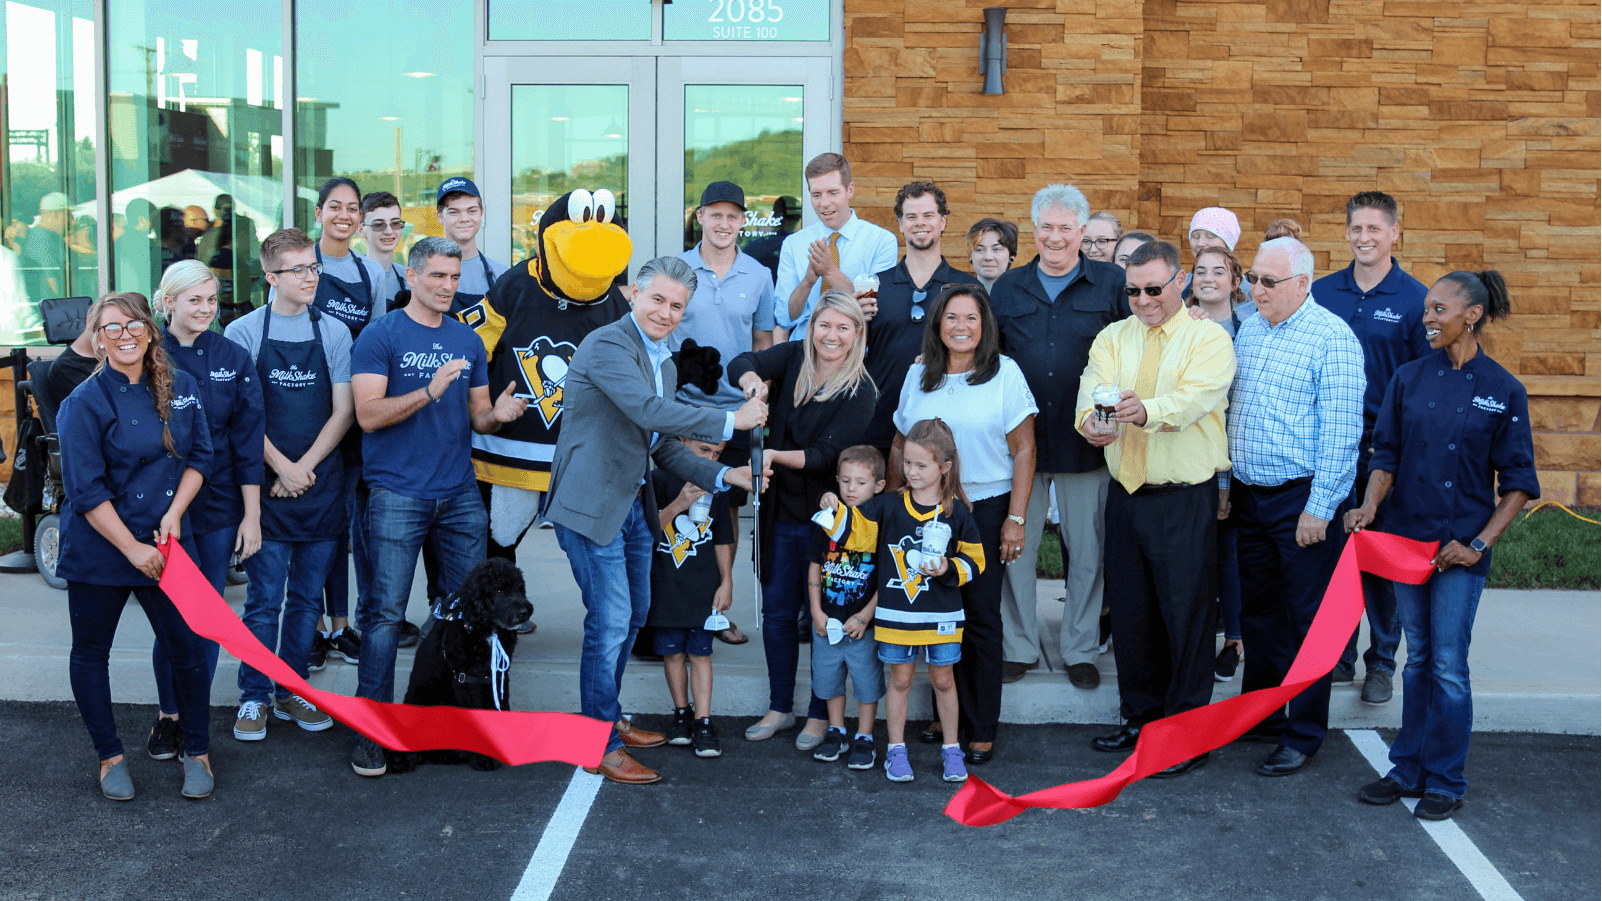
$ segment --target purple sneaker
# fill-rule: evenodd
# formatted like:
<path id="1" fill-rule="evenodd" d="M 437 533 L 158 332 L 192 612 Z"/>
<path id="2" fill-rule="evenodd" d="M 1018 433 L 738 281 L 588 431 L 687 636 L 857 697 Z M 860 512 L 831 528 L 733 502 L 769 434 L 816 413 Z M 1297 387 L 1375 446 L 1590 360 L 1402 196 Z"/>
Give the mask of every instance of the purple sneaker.
<path id="1" fill-rule="evenodd" d="M 890 747 L 887 752 L 885 767 L 887 778 L 893 782 L 908 782 L 913 781 L 914 777 L 905 745 Z"/>
<path id="2" fill-rule="evenodd" d="M 948 746 L 942 748 L 942 756 L 944 767 L 943 781 L 953 783 L 965 782 L 968 777 L 962 750 L 959 746 Z"/>

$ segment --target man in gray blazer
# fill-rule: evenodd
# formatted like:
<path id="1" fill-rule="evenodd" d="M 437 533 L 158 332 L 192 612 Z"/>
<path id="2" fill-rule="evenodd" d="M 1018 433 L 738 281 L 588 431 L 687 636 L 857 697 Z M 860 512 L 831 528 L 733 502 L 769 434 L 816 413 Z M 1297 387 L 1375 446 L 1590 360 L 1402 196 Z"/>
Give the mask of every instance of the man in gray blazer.
<path id="1" fill-rule="evenodd" d="M 631 314 L 588 335 L 573 356 L 564 385 L 563 426 L 554 456 L 546 512 L 578 583 L 586 609 L 580 676 L 582 714 L 616 724 L 600 767 L 592 771 L 618 783 L 641 784 L 659 781 L 659 774 L 633 760 L 624 748 L 653 747 L 665 743 L 665 736 L 637 729 L 621 717 L 618 696 L 624 668 L 637 633 L 646 621 L 650 602 L 651 551 L 657 512 L 652 493 L 642 490 L 651 460 L 708 491 L 751 487 L 750 467 L 730 468 L 698 457 L 676 438 L 680 436 L 716 443 L 766 422 L 767 406 L 754 398 L 733 412 L 686 405 L 674 399 L 677 376 L 666 339 L 677 326 L 697 284 L 691 267 L 675 257 L 660 257 L 645 264 L 637 275 Z"/>

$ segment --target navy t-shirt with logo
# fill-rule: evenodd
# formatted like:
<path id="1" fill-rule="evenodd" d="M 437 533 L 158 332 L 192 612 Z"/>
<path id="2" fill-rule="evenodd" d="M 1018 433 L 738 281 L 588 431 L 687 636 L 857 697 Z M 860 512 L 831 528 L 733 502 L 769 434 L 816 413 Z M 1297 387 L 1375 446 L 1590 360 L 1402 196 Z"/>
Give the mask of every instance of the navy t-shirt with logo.
<path id="1" fill-rule="evenodd" d="M 474 488 L 475 480 L 470 456 L 472 432 L 468 397 L 470 388 L 487 387 L 487 353 L 480 338 L 471 328 L 447 316 L 439 326 L 429 327 L 416 322 L 403 310 L 393 311 L 363 330 L 352 352 L 351 374 L 375 374 L 387 377 L 386 397 L 405 395 L 426 386 L 440 367 L 456 357 L 469 359 L 469 366 L 438 398 L 399 423 L 363 435 L 364 477 L 369 485 L 417 499 L 438 500 Z"/>
<path id="2" fill-rule="evenodd" d="M 820 606 L 825 616 L 844 622 L 864 609 L 874 594 L 875 551 L 870 548 L 852 547 L 834 540 L 821 529 L 813 531 L 806 557 L 808 563 L 820 564 L 821 587 Z"/>
<path id="3" fill-rule="evenodd" d="M 653 549 L 651 574 L 652 592 L 648 623 L 659 628 L 701 628 L 712 611 L 712 598 L 722 581 L 716 558 L 715 546 L 734 544 L 734 529 L 726 492 L 713 495 L 709 521 L 702 524 L 693 523 L 687 511 L 681 512 L 658 537 Z M 659 510 L 667 507 L 682 491 L 685 480 L 663 469 L 653 469 L 649 476 L 649 490 L 653 491 Z"/>

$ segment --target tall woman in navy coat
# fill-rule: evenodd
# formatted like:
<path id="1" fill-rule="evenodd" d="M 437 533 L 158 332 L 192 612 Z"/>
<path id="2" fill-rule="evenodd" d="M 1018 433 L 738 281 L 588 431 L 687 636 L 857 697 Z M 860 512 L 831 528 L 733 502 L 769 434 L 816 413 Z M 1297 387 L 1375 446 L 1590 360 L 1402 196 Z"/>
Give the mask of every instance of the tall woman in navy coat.
<path id="1" fill-rule="evenodd" d="M 107 660 L 116 629 L 130 592 L 138 599 L 154 631 L 168 650 L 185 752 L 183 795 L 204 798 L 213 788 L 208 752 L 209 689 L 203 645 L 156 583 L 166 562 L 155 545 L 168 539 L 182 539 L 192 557 L 197 551 L 189 535 L 187 511 L 211 467 L 212 447 L 198 386 L 189 374 L 170 365 L 143 296 L 126 293 L 104 296 L 87 316 L 105 362 L 64 401 L 58 418 L 66 499 L 58 573 L 68 582 L 68 606 L 73 638 L 69 670 L 75 700 L 99 755 L 101 791 L 114 800 L 131 800 L 135 791 L 113 717 Z"/>
<path id="2" fill-rule="evenodd" d="M 242 562 L 261 548 L 260 491 L 264 470 L 264 408 L 261 388 L 249 351 L 211 329 L 218 312 L 218 281 L 209 267 L 199 260 L 183 260 L 168 267 L 153 299 L 153 311 L 165 324 L 161 343 L 171 362 L 196 380 L 214 451 L 207 482 L 189 508 L 190 530 L 198 555 L 194 562 L 219 595 L 223 592 L 231 557 L 237 551 Z M 153 669 L 158 691 L 159 713 L 149 737 L 147 751 L 153 759 L 170 759 L 178 754 L 178 713 L 167 649 L 158 636 L 152 647 Z M 217 665 L 218 645 L 204 638 L 209 686 Z"/>
<path id="3" fill-rule="evenodd" d="M 1385 528 L 1410 539 L 1440 542 L 1431 578 L 1423 585 L 1395 584 L 1398 615 L 1409 650 L 1403 676 L 1403 722 L 1390 751 L 1391 772 L 1359 791 L 1361 801 L 1387 805 L 1403 797 L 1420 798 L 1414 814 L 1423 819 L 1446 820 L 1460 807 L 1467 788 L 1463 773 L 1473 721 L 1467 656 L 1473 622 L 1490 567 L 1491 549 L 1529 499 L 1539 496 L 1526 391 L 1517 379 L 1484 353 L 1478 339 L 1485 322 L 1507 317 L 1510 305 L 1504 281 L 1497 271 L 1474 273 L 1458 271 L 1441 278 L 1426 295 L 1422 326 L 1434 352 L 1400 367 L 1389 384 L 1375 424 L 1375 449 L 1363 505 L 1346 514 L 1348 532 L 1371 524 L 1381 500 L 1391 497 Z"/>

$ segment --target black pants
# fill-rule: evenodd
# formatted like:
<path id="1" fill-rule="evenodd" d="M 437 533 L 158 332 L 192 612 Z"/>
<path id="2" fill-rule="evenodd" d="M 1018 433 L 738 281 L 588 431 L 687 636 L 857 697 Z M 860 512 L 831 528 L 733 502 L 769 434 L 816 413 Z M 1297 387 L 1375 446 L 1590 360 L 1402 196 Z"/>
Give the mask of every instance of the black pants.
<path id="1" fill-rule="evenodd" d="M 1116 479 L 1110 484 L 1105 514 L 1104 572 L 1106 601 L 1110 612 L 1122 717 L 1132 724 L 1140 725 L 1209 704 L 1212 695 L 1216 584 L 1217 490 L 1214 482 L 1182 487 L 1147 486 L 1132 496 Z"/>
<path id="2" fill-rule="evenodd" d="M 1303 549 L 1296 544 L 1296 525 L 1309 497 L 1310 483 L 1279 489 L 1255 488 L 1234 480 L 1230 500 L 1239 528 L 1238 558 L 1242 585 L 1241 631 L 1246 650 L 1242 692 L 1280 685 L 1302 645 L 1323 598 L 1347 538 L 1341 523 L 1349 504 L 1341 502 L 1321 541 Z M 1308 755 L 1318 751 L 1327 733 L 1331 679 L 1326 675 L 1289 702 L 1287 710 L 1267 717 L 1259 729 L 1280 728 L 1280 744 Z"/>
<path id="3" fill-rule="evenodd" d="M 972 511 L 978 527 L 985 560 L 984 571 L 961 589 L 965 616 L 961 661 L 953 668 L 959 704 L 959 732 L 974 742 L 994 742 L 1000 715 L 1003 673 L 1001 599 L 1002 580 L 1005 568 L 1000 561 L 1000 538 L 1010 505 L 1009 493 L 975 502 Z"/>

